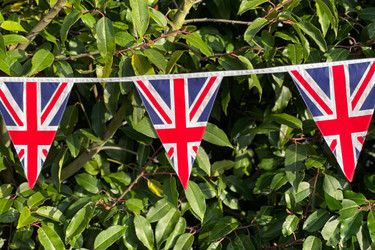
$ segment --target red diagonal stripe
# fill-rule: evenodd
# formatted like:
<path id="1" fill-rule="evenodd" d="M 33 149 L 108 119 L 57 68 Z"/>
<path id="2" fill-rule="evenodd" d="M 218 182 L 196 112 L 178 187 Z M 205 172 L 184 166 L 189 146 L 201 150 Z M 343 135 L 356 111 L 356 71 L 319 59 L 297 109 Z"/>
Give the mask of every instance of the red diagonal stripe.
<path id="1" fill-rule="evenodd" d="M 209 81 L 207 85 L 203 91 L 195 105 L 192 110 L 190 114 L 190 120 L 192 120 L 202 103 L 205 99 L 208 93 L 215 81 L 217 77 L 212 77 Z"/>
<path id="2" fill-rule="evenodd" d="M 147 97 L 148 97 L 152 104 L 157 110 L 166 122 L 168 124 L 172 124 L 172 120 L 169 117 L 165 112 L 163 109 L 156 100 L 152 94 L 142 81 L 137 81 L 137 82 L 139 86 L 143 91 Z"/>
<path id="3" fill-rule="evenodd" d="M 354 98 L 352 102 L 352 106 L 354 110 L 354 106 L 355 108 L 359 100 L 369 83 L 375 72 L 375 64 L 373 63 L 368 73 L 359 89 Z"/>
<path id="4" fill-rule="evenodd" d="M 11 114 L 11 115 L 14 119 L 16 123 L 16 125 L 20 126 L 24 126 L 23 122 L 21 120 L 18 116 L 17 114 L 11 105 L 8 101 L 5 95 L 1 89 L 0 91 L 0 97 L 2 100 L 4 104 L 8 110 Z"/>
<path id="5" fill-rule="evenodd" d="M 65 82 L 61 84 L 54 95 L 51 101 L 43 113 L 41 117 L 41 123 L 44 123 L 45 120 L 48 116 L 53 108 L 56 104 L 56 103 L 60 97 L 67 85 L 67 83 Z"/>
<path id="6" fill-rule="evenodd" d="M 298 71 L 294 70 L 295 71 L 291 71 L 291 72 L 302 85 L 309 93 L 315 100 L 323 109 L 328 115 L 332 115 L 333 113 L 333 112 L 327 105 L 314 90 L 304 78 L 300 75 Z"/>
<path id="7" fill-rule="evenodd" d="M 333 152 L 335 149 L 337 145 L 337 140 L 335 140 L 337 139 L 333 140 L 330 146 L 331 151 Z"/>

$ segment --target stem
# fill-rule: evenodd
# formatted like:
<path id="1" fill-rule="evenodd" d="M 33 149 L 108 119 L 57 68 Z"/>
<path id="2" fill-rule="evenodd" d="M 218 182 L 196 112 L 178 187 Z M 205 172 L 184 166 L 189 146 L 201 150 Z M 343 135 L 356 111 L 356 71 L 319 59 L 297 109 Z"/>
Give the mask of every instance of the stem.
<path id="1" fill-rule="evenodd" d="M 70 177 L 80 170 L 86 162 L 88 162 L 93 156 L 101 151 L 108 140 L 112 138 L 115 133 L 118 129 L 118 128 L 122 126 L 122 122 L 126 112 L 126 104 L 123 104 L 114 116 L 104 133 L 103 141 L 97 143 L 93 143 L 86 152 L 83 153 L 75 160 L 66 167 L 62 169 L 61 177 L 61 181 L 62 181 Z"/>
<path id="2" fill-rule="evenodd" d="M 184 21 L 184 24 L 196 23 L 203 22 L 223 23 L 235 24 L 248 25 L 248 26 L 251 25 L 252 22 L 241 21 L 235 20 L 222 19 L 206 18 L 198 18 L 194 19 L 188 19 Z"/>
<path id="3" fill-rule="evenodd" d="M 134 185 L 136 185 L 140 179 L 144 177 L 145 176 L 145 172 L 147 167 L 151 162 L 153 159 L 159 152 L 163 147 L 164 146 L 160 146 L 153 154 L 143 168 L 141 172 L 136 178 L 130 185 L 121 195 L 120 197 L 115 200 L 115 201 L 111 206 L 112 209 L 119 201 L 123 199 L 125 195 L 133 189 Z"/>
<path id="4" fill-rule="evenodd" d="M 54 6 L 42 19 L 26 36 L 26 38 L 30 41 L 27 43 L 21 44 L 17 44 L 19 45 L 12 49 L 16 48 L 22 50 L 26 50 L 26 49 L 39 33 L 45 29 L 47 25 L 51 22 L 64 6 L 66 2 L 66 0 L 58 0 L 56 4 Z"/>
<path id="5" fill-rule="evenodd" d="M 174 20 L 173 21 L 174 26 L 174 30 L 179 30 L 183 25 L 185 21 L 186 17 L 188 13 L 194 4 L 196 2 L 192 0 L 184 0 L 178 11 L 175 16 Z"/>

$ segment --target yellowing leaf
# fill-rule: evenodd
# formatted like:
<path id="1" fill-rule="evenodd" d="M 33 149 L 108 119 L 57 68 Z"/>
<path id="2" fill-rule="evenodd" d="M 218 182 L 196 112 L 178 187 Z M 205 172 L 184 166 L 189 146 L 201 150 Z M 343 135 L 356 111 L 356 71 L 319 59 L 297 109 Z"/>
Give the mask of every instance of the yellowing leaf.
<path id="1" fill-rule="evenodd" d="M 155 194 L 160 197 L 163 197 L 163 192 L 161 184 L 158 181 L 154 180 L 148 180 L 148 186 L 151 191 Z"/>

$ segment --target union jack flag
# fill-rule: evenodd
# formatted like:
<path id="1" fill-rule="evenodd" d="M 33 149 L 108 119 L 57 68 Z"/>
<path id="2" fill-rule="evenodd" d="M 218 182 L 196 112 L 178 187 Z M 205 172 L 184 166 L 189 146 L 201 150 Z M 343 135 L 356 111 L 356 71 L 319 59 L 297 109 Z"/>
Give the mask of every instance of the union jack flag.
<path id="1" fill-rule="evenodd" d="M 294 70 L 289 72 L 292 77 L 322 134 L 338 162 L 348 180 L 352 182 L 357 161 L 365 139 L 372 116 L 374 108 L 375 92 L 374 84 L 375 62 L 363 63 L 347 64 L 313 69 L 299 70 Z"/>
<path id="2" fill-rule="evenodd" d="M 29 185 L 30 189 L 33 189 L 54 138 L 71 91 L 73 83 L 45 82 L 0 82 L 0 110 L 13 143 L 25 172 Z"/>
<path id="3" fill-rule="evenodd" d="M 210 113 L 218 91 L 222 77 L 216 77 L 198 78 L 188 78 L 190 79 L 179 78 L 164 80 L 143 80 L 135 81 L 135 83 L 157 133 L 175 169 L 184 188 L 186 189 L 191 170 L 197 154 L 207 123 Z"/>

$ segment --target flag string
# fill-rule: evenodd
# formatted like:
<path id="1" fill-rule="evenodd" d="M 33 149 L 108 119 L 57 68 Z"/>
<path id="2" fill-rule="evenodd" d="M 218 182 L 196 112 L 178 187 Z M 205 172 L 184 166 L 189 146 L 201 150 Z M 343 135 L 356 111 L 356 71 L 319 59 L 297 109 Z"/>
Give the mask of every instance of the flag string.
<path id="1" fill-rule="evenodd" d="M 150 75 L 145 75 L 122 77 L 96 78 L 90 77 L 91 78 L 81 77 L 8 77 L 0 77 L 0 82 L 48 82 L 63 81 L 77 83 L 87 83 L 108 82 L 106 83 L 115 82 L 133 82 L 139 80 L 157 80 L 181 78 L 193 78 L 206 77 L 219 76 L 223 77 L 236 76 L 243 76 L 257 74 L 285 73 L 295 69 L 312 69 L 324 67 L 329 67 L 337 65 L 372 62 L 375 58 L 366 58 L 364 59 L 358 59 L 341 61 L 312 63 L 309 64 L 280 66 L 258 69 L 240 70 L 218 71 L 187 73 L 170 74 Z"/>

